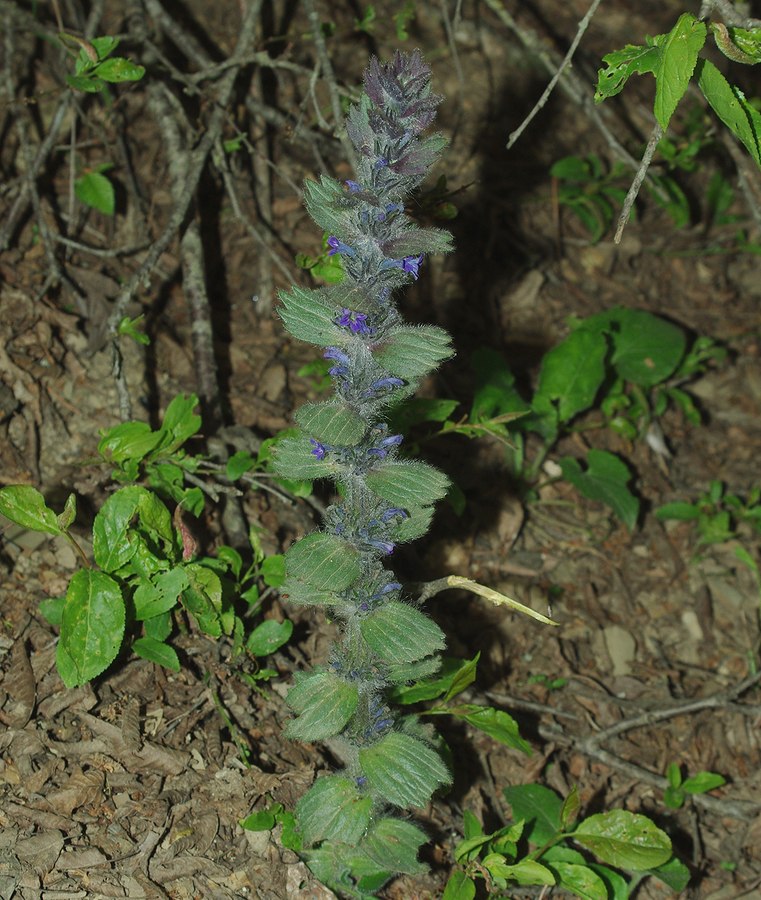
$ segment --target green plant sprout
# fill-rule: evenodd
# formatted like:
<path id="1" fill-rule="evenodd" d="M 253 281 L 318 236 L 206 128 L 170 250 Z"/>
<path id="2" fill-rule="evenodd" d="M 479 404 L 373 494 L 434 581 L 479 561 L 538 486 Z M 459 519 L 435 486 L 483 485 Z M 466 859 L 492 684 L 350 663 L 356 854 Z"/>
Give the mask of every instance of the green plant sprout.
<path id="1" fill-rule="evenodd" d="M 168 405 L 161 426 L 154 431 L 144 422 L 126 422 L 105 431 L 98 446 L 102 459 L 113 465 L 112 478 L 123 486 L 109 496 L 95 516 L 92 532 L 94 567 L 70 529 L 76 519 L 76 496 L 70 494 L 60 515 L 47 505 L 42 494 L 29 484 L 0 487 L 0 512 L 19 526 L 67 539 L 83 563 L 71 578 L 65 596 L 42 601 L 41 611 L 52 624 L 60 628 L 56 657 L 58 671 L 67 688 L 86 683 L 104 672 L 125 649 L 176 672 L 181 668 L 178 654 L 168 640 L 175 629 L 175 616 L 181 611 L 191 617 L 200 631 L 216 639 L 226 634 L 233 641 L 233 658 L 246 654 L 254 660 L 269 655 L 291 638 L 292 622 L 263 621 L 246 635 L 246 623 L 236 607 L 236 598 L 243 600 L 247 620 L 261 606 L 260 584 L 276 589 L 284 580 L 284 558 L 280 555 L 265 556 L 255 527 L 249 533 L 253 559 L 247 568 L 237 550 L 222 545 L 216 557 L 198 557 L 196 541 L 183 519 L 183 511 L 198 516 L 204 509 L 205 495 L 198 483 L 189 487 L 185 481 L 204 469 L 205 461 L 187 453 L 183 445 L 201 429 L 201 419 L 195 412 L 197 397 L 179 395 Z M 232 481 L 264 463 L 243 454 L 228 460 L 226 476 Z M 254 683 L 273 674 L 256 664 L 248 680 Z M 173 502 L 173 514 L 162 498 Z"/>
<path id="2" fill-rule="evenodd" d="M 677 763 L 673 762 L 668 765 L 666 774 L 668 782 L 668 786 L 664 792 L 663 800 L 665 805 L 671 809 L 680 809 L 686 801 L 688 796 L 707 793 L 726 784 L 726 779 L 721 775 L 708 771 L 702 771 L 684 779 L 682 769 Z"/>
<path id="3" fill-rule="evenodd" d="M 643 878 L 656 877 L 674 891 L 684 890 L 689 880 L 689 870 L 672 854 L 671 839 L 646 816 L 619 809 L 579 819 L 581 803 L 576 787 L 564 800 L 548 788 L 535 783 L 504 788 L 503 794 L 512 809 L 512 822 L 491 833 L 485 833 L 479 820 L 467 810 L 464 814 L 464 838 L 455 846 L 454 857 L 458 867 L 448 881 L 442 900 L 474 900 L 479 880 L 484 882 L 487 893 L 501 893 L 507 889 L 534 886 L 557 887 L 585 900 L 604 900 L 630 897 Z"/>
<path id="4" fill-rule="evenodd" d="M 698 546 L 720 544 L 735 540 L 740 541 L 734 549 L 735 558 L 748 568 L 761 592 L 761 571 L 755 558 L 741 542 L 743 537 L 739 528 L 744 522 L 756 535 L 761 534 L 761 488 L 753 488 L 744 501 L 739 495 L 728 491 L 721 480 L 713 480 L 707 492 L 693 502 L 677 501 L 665 504 L 655 510 L 656 517 L 661 520 L 677 520 L 694 522 L 698 532 Z"/>
<path id="5" fill-rule="evenodd" d="M 120 42 L 118 38 L 110 36 L 95 37 L 90 40 L 64 32 L 57 35 L 62 44 L 74 58 L 74 74 L 66 74 L 66 82 L 73 90 L 86 93 L 100 93 L 108 101 L 108 85 L 141 80 L 145 74 L 145 69 L 126 58 L 112 55 Z M 99 164 L 80 175 L 74 182 L 74 193 L 81 202 L 106 215 L 113 216 L 115 211 L 115 192 L 113 183 L 103 174 L 113 168 L 113 164 L 107 162 Z"/>
<path id="6" fill-rule="evenodd" d="M 653 74 L 656 83 L 653 109 L 656 125 L 644 154 L 640 170 L 630 189 L 620 218 L 616 237 L 618 241 L 654 152 L 661 141 L 678 106 L 693 80 L 717 117 L 744 146 L 757 165 L 761 166 L 761 113 L 740 89 L 730 83 L 713 63 L 700 55 L 710 33 L 719 50 L 732 61 L 748 65 L 761 63 L 761 21 L 752 19 L 743 20 L 730 4 L 714 0 L 704 0 L 699 17 L 683 12 L 670 32 L 646 38 L 644 45 L 630 45 L 602 57 L 606 67 L 599 70 L 595 101 L 599 103 L 621 92 L 632 75 Z M 717 10 L 727 21 L 705 21 Z M 667 159 L 670 151 L 665 144 Z"/>

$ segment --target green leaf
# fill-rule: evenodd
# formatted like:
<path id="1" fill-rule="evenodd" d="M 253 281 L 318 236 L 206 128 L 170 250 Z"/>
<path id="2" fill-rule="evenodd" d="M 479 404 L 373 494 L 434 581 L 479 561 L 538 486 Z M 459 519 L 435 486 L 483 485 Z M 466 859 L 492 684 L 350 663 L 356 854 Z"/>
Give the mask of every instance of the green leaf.
<path id="1" fill-rule="evenodd" d="M 627 45 L 622 49 L 606 54 L 602 59 L 608 68 L 598 70 L 598 81 L 594 97 L 595 102 L 598 103 L 621 92 L 630 76 L 634 74 L 640 75 L 655 71 L 660 55 L 660 48 L 650 41 L 647 46 Z"/>
<path id="2" fill-rule="evenodd" d="M 757 165 L 761 166 L 761 114 L 748 102 L 740 89 L 729 84 L 717 68 L 708 60 L 699 60 L 697 68 L 699 86 L 709 104 L 720 119 L 738 138 L 745 146 Z"/>
<path id="3" fill-rule="evenodd" d="M 403 733 L 392 732 L 376 743 L 359 751 L 359 764 L 374 794 L 381 800 L 403 808 L 408 806 L 421 807 L 427 804 L 435 790 L 442 785 L 451 783 L 451 775 L 438 754 L 423 742 Z"/>
<path id="4" fill-rule="evenodd" d="M 571 483 L 587 498 L 604 503 L 612 508 L 616 514 L 630 530 L 634 529 L 639 512 L 639 501 L 627 486 L 632 476 L 628 466 L 616 456 L 606 451 L 591 449 L 588 453 L 588 467 L 584 473 L 578 461 L 570 457 L 562 458 L 559 463 L 565 479 Z"/>
<path id="5" fill-rule="evenodd" d="M 285 557 L 281 554 L 272 554 L 263 560 L 261 566 L 261 575 L 264 582 L 267 586 L 275 588 L 282 586 L 285 579 Z"/>
<path id="6" fill-rule="evenodd" d="M 419 461 L 393 460 L 381 463 L 366 476 L 366 483 L 370 490 L 395 506 L 402 508 L 430 505 L 446 495 L 449 485 L 449 480 L 445 475 L 428 464 Z"/>
<path id="7" fill-rule="evenodd" d="M 327 176 L 321 175 L 319 183 L 308 179 L 304 183 L 304 204 L 308 212 L 315 222 L 325 231 L 332 235 L 338 235 L 352 243 L 349 233 L 357 227 L 352 224 L 357 214 L 352 214 L 352 202 L 349 198 L 339 182 Z"/>
<path id="8" fill-rule="evenodd" d="M 382 818 L 372 827 L 359 844 L 359 852 L 373 862 L 378 869 L 387 871 L 392 874 L 415 874 L 425 871 L 426 867 L 417 859 L 419 847 L 428 841 L 426 834 L 419 828 L 410 822 L 394 818 Z"/>
<path id="9" fill-rule="evenodd" d="M 674 856 L 669 861 L 662 865 L 650 870 L 650 873 L 663 882 L 673 891 L 677 893 L 683 892 L 688 886 L 690 879 L 690 872 L 686 865 Z"/>
<path id="10" fill-rule="evenodd" d="M 496 416 L 511 412 L 528 412 L 531 406 L 522 398 L 515 385 L 515 377 L 508 367 L 503 355 L 493 350 L 484 348 L 474 351 L 471 361 L 476 375 L 476 382 L 470 419 L 475 422 L 488 420 Z"/>
<path id="11" fill-rule="evenodd" d="M 303 430 L 321 442 L 329 445 L 344 446 L 354 446 L 362 440 L 367 430 L 367 424 L 354 410 L 339 401 L 330 401 L 322 403 L 306 403 L 297 412 L 295 418 Z"/>
<path id="12" fill-rule="evenodd" d="M 722 786 L 726 783 L 726 779 L 719 774 L 707 771 L 701 771 L 690 777 L 685 780 L 682 785 L 683 790 L 690 794 L 703 794 Z"/>
<path id="13" fill-rule="evenodd" d="M 451 346 L 451 338 L 447 332 L 434 326 L 400 326 L 393 329 L 373 354 L 378 363 L 395 376 L 408 380 L 419 378 L 436 369 L 442 361 L 452 356 L 454 352 Z"/>
<path id="14" fill-rule="evenodd" d="M 633 871 L 644 871 L 661 865 L 669 860 L 672 854 L 671 842 L 667 834 L 660 829 L 647 817 L 624 810 L 614 810 L 589 817 L 580 823 L 573 834 L 574 840 L 580 843 L 609 865 Z"/>
<path id="15" fill-rule="evenodd" d="M 472 660 L 462 660 L 450 658 L 445 658 L 441 666 L 441 670 L 437 677 L 416 682 L 410 685 L 399 685 L 393 688 L 390 696 L 393 702 L 405 705 L 412 704 L 441 697 L 443 703 L 460 693 L 475 680 L 476 668 L 480 654 L 480 650 Z"/>
<path id="16" fill-rule="evenodd" d="M 580 809 L 580 801 L 578 787 L 574 784 L 565 799 L 561 808 L 560 821 L 561 827 L 563 831 L 569 831 L 577 819 Z"/>
<path id="17" fill-rule="evenodd" d="M 654 71 L 656 82 L 656 93 L 654 109 L 656 119 L 665 132 L 672 115 L 685 93 L 696 66 L 698 55 L 706 40 L 707 30 L 705 23 L 698 20 L 689 13 L 683 13 L 660 46 L 659 62 Z"/>
<path id="18" fill-rule="evenodd" d="M 531 745 L 520 736 L 517 723 L 507 712 L 490 707 L 485 707 L 469 704 L 464 706 L 449 708 L 448 712 L 487 734 L 497 741 L 514 749 L 519 750 L 527 755 L 532 755 Z"/>
<path id="19" fill-rule="evenodd" d="M 165 411 L 160 431 L 162 438 L 161 442 L 155 454 L 170 455 L 178 449 L 192 436 L 198 432 L 201 427 L 202 421 L 200 416 L 194 413 L 199 401 L 195 394 L 180 394 L 174 397 Z"/>
<path id="20" fill-rule="evenodd" d="M 287 699 L 288 703 L 299 715 L 287 724 L 285 731 L 286 736 L 292 739 L 306 741 L 322 740 L 337 734 L 342 730 L 356 710 L 358 701 L 358 691 L 356 686 L 335 675 L 328 673 L 315 673 L 301 678 L 289 691 Z"/>
<path id="21" fill-rule="evenodd" d="M 49 624 L 55 627 L 60 627 L 62 620 L 65 601 L 65 595 L 59 597 L 47 598 L 41 601 L 38 606 L 39 610 Z"/>
<path id="22" fill-rule="evenodd" d="M 748 65 L 753 65 L 761 62 L 761 29 L 750 30 L 739 28 L 729 28 L 721 22 L 711 22 L 709 26 L 717 46 L 723 54 L 733 61 Z"/>
<path id="23" fill-rule="evenodd" d="M 350 336 L 335 323 L 334 319 L 339 311 L 335 304 L 327 300 L 321 289 L 310 290 L 294 286 L 289 292 L 280 292 L 279 297 L 282 304 L 278 311 L 286 329 L 296 338 L 320 346 L 342 346 L 349 342 Z"/>
<path id="24" fill-rule="evenodd" d="M 339 470 L 338 464 L 334 460 L 334 455 L 329 450 L 323 459 L 317 458 L 312 452 L 315 447 L 307 436 L 302 434 L 297 437 L 287 437 L 278 441 L 273 449 L 274 454 L 272 468 L 275 473 L 289 479 L 306 479 L 311 480 L 330 477 L 336 474 Z"/>
<path id="25" fill-rule="evenodd" d="M 114 51 L 120 42 L 120 38 L 110 35 L 95 37 L 91 39 L 91 43 L 96 52 L 97 58 L 100 61 L 104 60 L 108 55 Z"/>
<path id="26" fill-rule="evenodd" d="M 247 451 L 238 451 L 228 458 L 226 465 L 226 476 L 229 480 L 234 481 L 238 479 L 257 465 L 257 460 Z"/>
<path id="27" fill-rule="evenodd" d="M 245 830 L 257 832 L 262 831 L 268 831 L 274 828 L 276 820 L 274 814 L 268 810 L 264 810 L 250 814 L 239 821 L 239 825 Z"/>
<path id="28" fill-rule="evenodd" d="M 620 377 L 643 387 L 651 387 L 664 381 L 676 370 L 684 355 L 686 347 L 686 335 L 682 329 L 662 318 L 645 311 L 630 309 L 619 309 L 602 315 L 610 321 L 610 332 L 614 347 L 611 362 Z"/>
<path id="29" fill-rule="evenodd" d="M 217 574 L 210 569 L 198 563 L 190 563 L 184 567 L 190 583 L 181 596 L 183 606 L 194 616 L 199 627 L 204 633 L 214 637 L 220 637 L 223 631 L 223 624 L 221 619 L 222 607 L 222 589 L 220 580 Z"/>
<path id="30" fill-rule="evenodd" d="M 286 577 L 281 586 L 280 595 L 283 599 L 287 600 L 289 604 L 331 607 L 338 605 L 344 602 L 339 594 L 328 590 L 318 590 L 306 583 L 293 578 Z"/>
<path id="31" fill-rule="evenodd" d="M 555 877 L 549 869 L 532 859 L 524 859 L 514 864 L 507 864 L 500 854 L 493 853 L 488 855 L 481 861 L 481 865 L 494 877 L 514 881 L 521 885 L 555 885 Z"/>
<path id="32" fill-rule="evenodd" d="M 89 172 L 76 179 L 74 183 L 74 191 L 77 198 L 83 203 L 109 216 L 113 216 L 115 211 L 115 194 L 112 182 L 105 176 L 98 172 Z"/>
<path id="33" fill-rule="evenodd" d="M 319 778 L 306 794 L 298 802 L 296 808 L 296 817 L 306 845 L 311 845 L 320 841 L 333 839 L 350 844 L 358 843 L 368 828 L 373 798 L 361 795 L 352 779 L 336 776 L 324 776 Z"/>
<path id="34" fill-rule="evenodd" d="M 274 652 L 289 640 L 293 631 L 293 623 L 287 619 L 282 622 L 274 620 L 267 620 L 259 624 L 251 633 L 246 642 L 246 649 L 255 656 L 266 656 Z"/>
<path id="35" fill-rule="evenodd" d="M 541 846 L 553 840 L 561 831 L 561 820 L 562 800 L 555 792 L 541 785 L 534 783 L 503 788 L 503 794 L 511 807 L 514 820 L 525 820 L 526 826 L 524 834 L 533 844 Z"/>
<path id="36" fill-rule="evenodd" d="M 98 445 L 98 451 L 105 460 L 117 463 L 121 463 L 128 460 L 141 460 L 155 448 L 161 439 L 161 433 L 152 431 L 147 423 L 136 421 L 122 423 L 102 433 L 102 437 Z"/>
<path id="37" fill-rule="evenodd" d="M 93 526 L 93 552 L 96 563 L 106 572 L 116 571 L 128 562 L 137 550 L 135 536 L 131 531 L 131 521 L 137 513 L 143 495 L 148 493 L 144 487 L 133 485 L 121 489 L 107 498 L 95 518 Z"/>
<path id="38" fill-rule="evenodd" d="M 128 81 L 139 81 L 145 75 L 145 67 L 137 65 L 125 58 L 119 57 L 114 57 L 104 61 L 97 65 L 93 71 L 95 76 L 100 78 L 109 83 L 118 83 Z"/>
<path id="39" fill-rule="evenodd" d="M 77 505 L 76 500 L 76 495 L 72 493 L 69 494 L 65 503 L 63 512 L 57 516 L 57 521 L 60 527 L 63 531 L 67 531 L 76 518 Z"/>
<path id="40" fill-rule="evenodd" d="M 544 355 L 537 390 L 532 401 L 534 411 L 541 414 L 554 414 L 556 409 L 560 422 L 567 422 L 577 414 L 592 406 L 605 376 L 605 360 L 608 350 L 607 342 L 601 335 L 579 330 L 571 333 L 563 342 Z"/>
<path id="41" fill-rule="evenodd" d="M 694 504 L 686 502 L 672 502 L 658 507 L 655 511 L 656 518 L 660 520 L 685 520 L 685 521 L 698 519 L 700 515 L 700 510 L 698 506 Z"/>
<path id="42" fill-rule="evenodd" d="M 147 637 L 151 637 L 159 641 L 165 641 L 170 635 L 172 631 L 172 622 L 169 612 L 166 612 L 145 620 L 143 624 L 145 635 Z"/>
<path id="43" fill-rule="evenodd" d="M 63 535 L 64 531 L 59 522 L 55 512 L 47 506 L 43 495 L 35 488 L 30 485 L 10 485 L 0 489 L 0 513 L 19 526 L 32 530 L 55 535 Z"/>
<path id="44" fill-rule="evenodd" d="M 133 642 L 132 649 L 137 655 L 172 671 L 179 672 L 181 667 L 179 659 L 176 652 L 173 648 L 162 641 L 157 640 L 152 637 L 146 636 L 137 639 Z"/>
<path id="45" fill-rule="evenodd" d="M 680 787 L 676 787 L 669 785 L 664 791 L 663 802 L 670 809 L 680 809 L 684 804 L 686 797 L 685 793 Z"/>
<path id="46" fill-rule="evenodd" d="M 177 604 L 181 593 L 189 587 L 188 575 L 183 567 L 177 567 L 168 571 L 158 574 L 153 581 L 143 580 L 136 589 L 133 598 L 135 618 L 139 621 L 152 618 L 170 610 Z"/>
<path id="47" fill-rule="evenodd" d="M 439 627 L 426 615 L 408 604 L 392 600 L 365 616 L 360 623 L 360 630 L 369 647 L 382 661 L 394 664 L 413 662 L 443 649 L 445 645 L 445 636 Z"/>
<path id="48" fill-rule="evenodd" d="M 556 877 L 558 886 L 586 900 L 608 900 L 608 890 L 603 880 L 585 864 L 576 864 L 564 862 L 557 862 L 548 864 L 549 868 Z"/>
<path id="49" fill-rule="evenodd" d="M 442 896 L 442 900 L 474 900 L 476 893 L 476 886 L 473 880 L 463 871 L 456 871 L 449 878 Z"/>
<path id="50" fill-rule="evenodd" d="M 114 661 L 120 649 L 124 633 L 126 616 L 125 606 L 120 587 L 108 574 L 91 569 L 81 569 L 72 576 L 66 594 L 61 623 L 61 630 L 56 659 L 59 672 L 66 686 L 70 688 L 86 683 L 100 674 Z"/>
<path id="51" fill-rule="evenodd" d="M 346 588 L 360 576 L 361 569 L 357 551 L 349 544 L 337 536 L 321 532 L 312 532 L 291 546 L 285 555 L 287 575 L 303 582 L 318 590 L 340 591 Z"/>

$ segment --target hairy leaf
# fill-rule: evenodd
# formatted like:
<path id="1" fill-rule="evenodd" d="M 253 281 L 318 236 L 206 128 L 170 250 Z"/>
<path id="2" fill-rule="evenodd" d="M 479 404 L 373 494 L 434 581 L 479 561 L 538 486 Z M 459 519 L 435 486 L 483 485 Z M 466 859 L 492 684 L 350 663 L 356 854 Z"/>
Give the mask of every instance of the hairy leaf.
<path id="1" fill-rule="evenodd" d="M 291 546 L 285 555 L 287 575 L 304 582 L 319 590 L 339 591 L 347 587 L 359 577 L 361 570 L 357 551 L 348 543 L 335 535 L 319 532 L 312 532 Z"/>
<path id="2" fill-rule="evenodd" d="M 367 429 L 367 425 L 357 412 L 339 401 L 330 401 L 322 403 L 306 403 L 296 412 L 296 421 L 309 435 L 326 444 L 340 446 L 354 446 L 360 442 Z"/>
<path id="3" fill-rule="evenodd" d="M 390 601 L 361 620 L 360 629 L 365 640 L 371 648 L 384 662 L 396 664 L 413 662 L 443 649 L 445 645 L 445 637 L 440 628 L 427 616 L 413 607 L 398 601 Z"/>
<path id="4" fill-rule="evenodd" d="M 376 494 L 396 506 L 403 508 L 429 505 L 446 495 L 449 485 L 449 480 L 445 475 L 427 464 L 419 461 L 385 461 L 368 474 L 366 481 L 368 487 Z"/>
<path id="5" fill-rule="evenodd" d="M 339 733 L 355 712 L 358 701 L 357 687 L 336 675 L 328 673 L 317 673 L 301 678 L 288 694 L 288 704 L 298 713 L 298 717 L 290 721 L 284 731 L 289 738 L 306 741 L 323 740 Z"/>
<path id="6" fill-rule="evenodd" d="M 351 844 L 357 843 L 365 832 L 369 824 L 372 805 L 372 799 L 368 796 L 362 796 L 352 779 L 336 776 L 323 776 L 317 780 L 313 786 L 297 803 L 296 810 L 300 828 L 306 845 L 311 845 L 324 840 L 336 840 Z"/>
<path id="7" fill-rule="evenodd" d="M 440 363 L 453 355 L 450 336 L 442 329 L 432 326 L 413 327 L 409 326 L 398 326 L 391 331 L 384 342 L 374 355 L 376 360 L 393 375 L 406 379 L 421 377 L 437 368 Z"/>
<path id="8" fill-rule="evenodd" d="M 359 762 L 372 790 L 380 799 L 400 807 L 412 806 L 423 807 L 434 793 L 440 786 L 451 782 L 451 775 L 438 754 L 423 742 L 406 734 L 392 732 L 376 743 L 359 751 Z"/>

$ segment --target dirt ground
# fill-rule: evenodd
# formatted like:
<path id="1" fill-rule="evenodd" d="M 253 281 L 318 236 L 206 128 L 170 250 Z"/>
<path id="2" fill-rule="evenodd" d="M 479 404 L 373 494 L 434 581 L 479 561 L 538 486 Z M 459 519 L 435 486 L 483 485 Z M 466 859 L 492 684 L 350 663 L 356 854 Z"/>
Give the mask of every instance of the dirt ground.
<path id="1" fill-rule="evenodd" d="M 472 352 L 484 346 L 500 351 L 528 383 L 544 351 L 568 333 L 567 319 L 622 305 L 653 311 L 725 345 L 729 355 L 689 387 L 705 414 L 698 427 L 672 409 L 660 420 L 669 455 L 603 430 L 579 432 L 561 444 L 557 456 L 599 446 L 621 454 L 633 469 L 644 512 L 634 533 L 565 484 L 548 478 L 537 502 L 522 507 L 510 485 L 500 443 L 454 437 L 425 443 L 423 453 L 456 481 L 468 501 L 461 515 L 442 505 L 430 535 L 399 555 L 396 565 L 408 581 L 463 574 L 545 612 L 550 597 L 556 631 L 456 591 L 436 597 L 430 610 L 449 636 L 449 654 L 464 658 L 482 652 L 478 678 L 467 699 L 508 709 L 535 750 L 528 758 L 456 723 L 441 726 L 457 764 L 454 788 L 426 810 L 428 876 L 393 882 L 382 895 L 397 900 L 441 896 L 466 808 L 492 828 L 505 819 L 502 787 L 538 780 L 564 795 L 577 784 L 585 813 L 620 807 L 652 816 L 693 874 L 685 898 L 761 897 L 761 775 L 759 737 L 759 584 L 734 553 L 739 545 L 758 561 L 759 537 L 747 528 L 733 541 L 702 548 L 690 523 L 660 523 L 651 511 L 664 502 L 698 498 L 716 478 L 741 497 L 757 486 L 761 423 L 761 280 L 757 254 L 743 250 L 736 232 L 761 240 L 731 154 L 720 140 L 682 181 L 692 204 L 692 222 L 681 228 L 647 198 L 617 246 L 610 228 L 596 245 L 557 198 L 549 167 L 562 156 L 594 153 L 612 166 L 610 142 L 586 109 L 559 88 L 511 152 L 504 145 L 551 77 L 525 41 L 560 59 L 589 4 L 584 0 L 505 0 L 517 32 L 491 2 L 417 3 L 406 41 L 397 38 L 393 17 L 405 4 L 379 0 L 372 35 L 354 29 L 364 3 L 316 3 L 336 84 L 351 96 L 370 55 L 420 47 L 431 64 L 441 104 L 439 127 L 452 142 L 437 171 L 454 192 L 456 253 L 430 262 L 402 307 L 410 321 L 438 323 L 453 332 L 458 356 L 423 388 L 428 396 L 455 397 L 467 411 L 473 392 Z M 57 508 L 72 490 L 80 499 L 75 531 L 87 549 L 93 515 L 113 486 L 96 450 L 99 430 L 118 423 L 123 408 L 107 327 L 115 308 L 144 318 L 149 347 L 122 340 L 124 380 L 133 416 L 154 423 L 180 390 L 202 395 L 206 437 L 223 436 L 231 453 L 291 425 L 293 410 L 315 393 L 314 380 L 298 373 L 316 354 L 286 335 L 276 315 L 275 289 L 309 281 L 294 256 L 319 253 L 320 233 L 303 211 L 299 184 L 323 170 L 348 178 L 341 144 L 333 135 L 331 101 L 306 2 L 61 2 L 66 30 L 124 36 L 119 52 L 148 67 L 144 81 L 115 87 L 112 102 L 66 90 L 67 58 L 56 43 L 55 5 L 1 2 L 4 60 L 0 168 L 0 483 L 34 483 Z M 229 662 L 229 647 L 193 632 L 175 638 L 184 665 L 178 674 L 128 655 L 90 685 L 66 691 L 55 667 L 56 631 L 38 611 L 40 600 L 62 595 L 78 561 L 65 543 L 8 525 L 0 542 L 0 897 L 269 898 L 331 896 L 270 833 L 243 832 L 238 819 L 275 801 L 291 806 L 332 759 L 327 749 L 282 738 L 290 674 L 324 657 L 332 626 L 270 596 L 263 615 L 296 622 L 294 638 L 266 662 L 279 675 L 255 693 Z M 574 60 L 573 77 L 590 95 L 603 53 L 668 29 L 691 2 L 607 0 L 598 10 Z M 312 505 L 253 490 L 242 499 L 246 521 L 263 526 L 265 550 L 277 553 L 318 522 Z M 622 98 L 601 107 L 604 128 L 638 157 L 652 127 L 650 83 L 638 78 Z M 727 785 L 674 811 L 662 803 L 668 763 L 723 774 Z M 72 197 L 72 177 L 105 162 L 115 163 L 116 215 L 95 212 Z M 704 201 L 707 179 L 720 168 L 735 187 L 734 224 L 710 222 Z M 214 510 L 200 526 L 209 552 L 228 535 Z M 200 158 L 203 167 L 187 197 L 177 185 Z M 636 896 L 666 898 L 669 892 L 651 879 Z M 243 764 L 229 722 L 250 748 L 251 765 Z M 206 279 L 209 305 L 199 303 L 193 272 Z M 162 108 L 173 118 L 178 144 L 160 120 Z M 248 41 L 233 70 L 218 67 Z M 241 148 L 224 155 L 219 144 L 239 136 Z M 565 687 L 550 691 L 541 677 L 566 679 Z M 217 134 L 206 158 L 199 155 L 205 136 Z M 752 193 L 759 172 L 743 170 Z M 551 896 L 537 888 L 509 896 Z M 213 340 L 199 327 L 207 314 Z"/>

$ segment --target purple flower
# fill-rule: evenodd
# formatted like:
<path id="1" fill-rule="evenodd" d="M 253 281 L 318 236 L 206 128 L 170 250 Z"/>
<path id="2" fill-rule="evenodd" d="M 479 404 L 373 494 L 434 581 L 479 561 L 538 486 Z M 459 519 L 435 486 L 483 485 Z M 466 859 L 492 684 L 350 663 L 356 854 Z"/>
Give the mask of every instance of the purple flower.
<path id="1" fill-rule="evenodd" d="M 380 156 L 375 164 L 375 169 L 380 169 L 385 167 L 389 165 L 388 159 L 384 156 Z"/>
<path id="2" fill-rule="evenodd" d="M 417 280 L 419 273 L 419 268 L 423 261 L 423 254 L 416 256 L 407 256 L 402 259 L 401 264 L 402 270 L 412 275 L 413 279 Z"/>
<path id="3" fill-rule="evenodd" d="M 381 520 L 385 523 L 389 521 L 393 518 L 397 518 L 405 519 L 409 517 L 407 511 L 401 508 L 389 507 L 381 516 Z"/>
<path id="4" fill-rule="evenodd" d="M 349 328 L 353 334 L 369 335 L 373 334 L 375 330 L 367 324 L 368 314 L 354 312 L 347 308 L 342 308 L 341 313 L 334 321 L 341 327 Z"/>
<path id="5" fill-rule="evenodd" d="M 345 183 L 347 187 L 351 193 L 357 193 L 363 190 L 362 186 L 358 182 L 351 180 L 346 180 Z"/>
<path id="6" fill-rule="evenodd" d="M 400 445 L 403 441 L 403 437 L 400 433 L 399 435 L 392 435 L 385 438 L 380 442 L 380 446 L 385 447 L 396 446 Z"/>
<path id="7" fill-rule="evenodd" d="M 310 442 L 312 446 L 311 454 L 319 460 L 324 460 L 328 448 L 320 442 L 313 438 L 310 438 Z"/>
<path id="8" fill-rule="evenodd" d="M 334 346 L 329 346 L 323 353 L 323 358 L 333 360 L 347 366 L 350 362 L 349 356 L 338 348 Z"/>
<path id="9" fill-rule="evenodd" d="M 337 254 L 344 254 L 351 257 L 355 256 L 355 251 L 336 237 L 331 235 L 327 238 L 328 253 L 328 257 Z"/>
<path id="10" fill-rule="evenodd" d="M 390 541 L 373 538 L 367 538 L 366 543 L 370 546 L 378 550 L 385 555 L 389 555 L 392 554 L 395 548 L 395 544 Z"/>
<path id="11" fill-rule="evenodd" d="M 377 392 L 386 389 L 395 389 L 393 388 L 404 386 L 405 382 L 398 378 L 390 376 L 379 379 L 372 384 L 369 389 L 364 392 L 366 396 L 371 397 L 377 394 Z"/>

